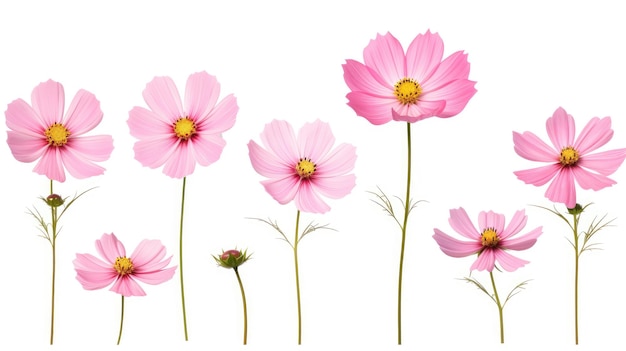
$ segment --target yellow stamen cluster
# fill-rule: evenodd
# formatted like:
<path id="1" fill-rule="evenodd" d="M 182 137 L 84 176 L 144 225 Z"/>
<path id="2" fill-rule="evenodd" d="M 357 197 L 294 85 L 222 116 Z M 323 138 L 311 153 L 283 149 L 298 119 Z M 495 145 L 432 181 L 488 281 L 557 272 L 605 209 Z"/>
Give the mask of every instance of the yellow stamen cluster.
<path id="1" fill-rule="evenodd" d="M 124 256 L 125 257 L 120 257 L 116 258 L 114 265 L 115 270 L 121 275 L 131 274 L 133 272 L 134 268 L 132 261 L 128 258 Z"/>
<path id="2" fill-rule="evenodd" d="M 188 117 L 180 117 L 177 121 L 173 123 L 173 128 L 176 136 L 182 140 L 187 140 L 193 136 L 197 131 L 196 127 L 195 122 Z"/>
<path id="3" fill-rule="evenodd" d="M 481 235 L 481 241 L 483 246 L 486 247 L 495 247 L 498 245 L 499 239 L 496 231 L 492 228 L 486 228 Z"/>
<path id="4" fill-rule="evenodd" d="M 560 163 L 564 166 L 571 166 L 575 164 L 579 159 L 579 155 L 577 151 L 572 147 L 567 147 L 562 149 L 561 153 L 560 154 Z"/>
<path id="5" fill-rule="evenodd" d="M 66 144 L 69 136 L 71 134 L 68 129 L 61 124 L 55 122 L 49 128 L 45 130 L 44 135 L 47 137 L 48 145 L 55 146 L 62 146 Z"/>
<path id="6" fill-rule="evenodd" d="M 413 79 L 409 78 L 403 78 L 394 85 L 394 94 L 400 103 L 405 105 L 418 103 L 417 102 L 422 92 L 422 89 L 419 83 Z"/>
<path id="7" fill-rule="evenodd" d="M 312 176 L 316 170 L 316 165 L 308 158 L 300 158 L 298 163 L 296 166 L 296 171 L 301 178 L 308 178 Z"/>

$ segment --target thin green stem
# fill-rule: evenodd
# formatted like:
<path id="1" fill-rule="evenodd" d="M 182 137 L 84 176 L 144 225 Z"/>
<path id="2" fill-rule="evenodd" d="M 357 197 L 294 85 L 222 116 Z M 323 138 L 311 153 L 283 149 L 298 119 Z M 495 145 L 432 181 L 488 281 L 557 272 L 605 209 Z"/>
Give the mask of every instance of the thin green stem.
<path id="1" fill-rule="evenodd" d="M 490 276 L 492 285 L 494 292 L 495 300 L 498 308 L 499 314 L 500 336 L 500 342 L 504 344 L 504 334 L 503 313 L 503 307 L 500 301 L 498 293 L 496 287 L 495 281 L 493 276 L 493 272 L 490 272 Z"/>
<path id="2" fill-rule="evenodd" d="M 180 220 L 179 239 L 179 269 L 180 281 L 181 295 L 182 309 L 184 329 L 185 341 L 188 341 L 188 333 L 186 317 L 185 298 L 184 290 L 183 267 L 183 223 L 184 213 L 185 195 L 186 181 L 186 177 L 183 177 L 182 193 L 181 202 Z"/>
<path id="3" fill-rule="evenodd" d="M 299 240 L 299 226 L 300 212 L 298 209 L 297 213 L 295 231 L 295 238 L 293 246 L 295 266 L 295 274 L 296 284 L 297 300 L 298 322 L 298 345 L 301 345 L 302 323 L 301 322 L 301 304 L 300 291 L 299 276 L 298 259 L 298 255 L 297 251 Z"/>
<path id="4" fill-rule="evenodd" d="M 579 274 L 579 258 L 580 254 L 579 249 L 578 232 L 578 228 L 579 218 L 580 214 L 573 214 L 573 227 L 574 239 L 575 261 L 575 273 L 574 300 L 575 322 L 575 344 L 578 345 L 578 296 Z"/>
<path id="5" fill-rule="evenodd" d="M 121 312 L 120 325 L 118 337 L 117 341 L 117 345 L 119 345 L 121 340 L 123 327 L 124 313 L 124 295 L 122 295 L 121 298 Z"/>
<path id="6" fill-rule="evenodd" d="M 239 285 L 242 297 L 243 307 L 244 322 L 243 339 L 243 345 L 247 345 L 247 307 L 245 294 L 244 289 L 242 282 L 242 281 L 238 272 L 238 267 L 235 267 L 234 269 Z"/>
<path id="7" fill-rule="evenodd" d="M 402 301 L 402 286 L 403 266 L 405 245 L 407 224 L 410 207 L 410 196 L 411 174 L 411 124 L 407 122 L 407 144 L 408 148 L 407 153 L 407 175 L 406 192 L 404 214 L 402 229 L 401 247 L 399 268 L 398 287 L 398 309 L 397 313 L 398 333 L 398 345 L 401 345 L 402 337 L 401 335 L 402 331 L 401 322 L 402 324 L 402 319 L 401 315 L 402 311 L 401 307 Z"/>
<path id="8" fill-rule="evenodd" d="M 51 205 L 52 235 L 51 243 L 52 251 L 52 271 L 51 294 L 51 309 L 50 332 L 50 345 L 53 345 L 54 329 L 55 303 L 55 286 L 56 264 L 56 247 L 57 225 L 57 208 Z M 50 194 L 53 194 L 53 181 L 51 178 L 50 183 Z"/>

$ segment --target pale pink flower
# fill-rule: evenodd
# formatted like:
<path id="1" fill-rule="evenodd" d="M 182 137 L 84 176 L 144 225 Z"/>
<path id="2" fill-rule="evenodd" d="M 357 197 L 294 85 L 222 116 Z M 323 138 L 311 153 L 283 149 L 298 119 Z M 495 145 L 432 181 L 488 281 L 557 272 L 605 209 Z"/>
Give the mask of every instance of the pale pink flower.
<path id="1" fill-rule="evenodd" d="M 6 123 L 9 128 L 7 142 L 13 155 L 18 161 L 29 163 L 39 159 L 33 171 L 56 181 L 65 182 L 65 168 L 74 177 L 80 179 L 103 174 L 105 169 L 93 162 L 101 162 L 108 159 L 113 149 L 113 141 L 111 135 L 81 136 L 97 126 L 103 117 L 99 102 L 92 93 L 81 89 L 77 92 L 64 115 L 65 100 L 64 89 L 60 83 L 49 80 L 34 87 L 31 96 L 32 106 L 20 98 L 9 104 L 5 112 Z"/>
<path id="2" fill-rule="evenodd" d="M 613 136 L 610 117 L 599 118 L 594 116 L 583 129 L 579 136 L 575 140 L 575 120 L 560 106 L 546 122 L 546 129 L 553 146 L 552 148 L 531 132 L 518 133 L 513 131 L 514 150 L 517 154 L 528 160 L 551 163 L 550 165 L 514 172 L 518 178 L 526 183 L 541 186 L 552 180 L 545 194 L 548 199 L 555 202 L 563 203 L 569 208 L 574 208 L 577 202 L 575 182 L 583 189 L 592 189 L 596 191 L 617 183 L 606 176 L 615 172 L 623 162 L 626 157 L 626 148 L 618 149 L 591 154 L 590 153 L 606 144 Z"/>
<path id="3" fill-rule="evenodd" d="M 332 149 L 335 139 L 328 124 L 317 120 L 312 123 L 305 124 L 300 130 L 297 139 L 290 124 L 285 121 L 275 120 L 266 125 L 261 135 L 261 140 L 265 149 L 252 140 L 248 143 L 249 154 L 252 165 L 257 172 L 270 179 L 261 182 L 269 194 L 281 204 L 285 204 L 295 199 L 297 209 L 304 212 L 321 213 L 327 212 L 331 208 L 321 199 L 320 194 L 333 199 L 337 199 L 349 194 L 355 185 L 355 174 L 346 174 L 354 168 L 356 159 L 356 150 L 354 146 L 343 143 Z"/>
<path id="4" fill-rule="evenodd" d="M 181 178 L 193 173 L 196 163 L 206 167 L 218 160 L 226 143 L 222 136 L 223 132 L 231 128 L 234 124 L 238 108 L 236 99 L 231 93 L 218 103 L 217 102 L 220 92 L 220 85 L 215 77 L 203 71 L 192 74 L 188 77 L 183 104 L 176 86 L 170 77 L 156 77 L 148 84 L 143 92 L 143 97 L 150 110 L 142 107 L 135 107 L 130 111 L 128 122 L 131 135 L 139 139 L 134 145 L 135 157 L 142 165 L 155 168 L 165 165 L 162 172 L 173 178 Z"/>
<path id="5" fill-rule="evenodd" d="M 507 271 L 513 271 L 523 266 L 529 262 L 509 254 L 506 250 L 524 250 L 533 246 L 538 238 L 542 233 L 542 227 L 536 228 L 524 235 L 513 239 L 526 225 L 527 219 L 524 210 L 517 211 L 506 228 L 504 215 L 491 212 L 480 212 L 478 219 L 478 231 L 474 226 L 463 208 L 450 210 L 449 223 L 453 230 L 471 241 L 464 241 L 456 239 L 444 233 L 438 229 L 434 229 L 434 238 L 444 253 L 452 257 L 464 257 L 475 254 L 479 255 L 469 270 L 485 270 L 492 272 L 497 261 L 500 267 Z"/>
<path id="6" fill-rule="evenodd" d="M 84 289 L 91 290 L 104 288 L 113 283 L 110 290 L 127 297 L 132 296 L 145 296 L 146 294 L 136 280 L 149 284 L 155 285 L 170 280 L 175 272 L 176 266 L 165 268 L 170 262 L 171 256 L 165 259 L 166 249 L 159 240 L 142 240 L 131 255 L 127 257 L 123 244 L 118 240 L 114 234 L 103 234 L 102 238 L 96 241 L 96 249 L 104 261 L 90 254 L 76 254 L 76 258 L 73 262 L 77 274 L 76 278 L 82 285 Z"/>
<path id="7" fill-rule="evenodd" d="M 467 54 L 457 51 L 443 60 L 443 42 L 438 34 L 428 31 L 424 34 L 419 34 L 412 42 L 405 53 L 399 41 L 389 33 L 377 36 L 364 50 L 364 64 L 353 60 L 347 60 L 343 66 L 345 82 L 352 91 L 347 94 L 348 104 L 356 113 L 376 125 L 384 124 L 392 120 L 408 122 L 412 123 L 433 116 L 445 118 L 456 115 L 462 111 L 476 91 L 474 81 L 468 80 L 470 66 L 467 60 Z"/>

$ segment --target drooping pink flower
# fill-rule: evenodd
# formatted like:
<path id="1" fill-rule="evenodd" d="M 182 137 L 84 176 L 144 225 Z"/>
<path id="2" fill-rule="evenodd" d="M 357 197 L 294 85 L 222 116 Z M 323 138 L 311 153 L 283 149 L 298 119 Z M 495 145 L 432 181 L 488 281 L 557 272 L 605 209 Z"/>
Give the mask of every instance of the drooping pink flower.
<path id="1" fill-rule="evenodd" d="M 261 135 L 262 147 L 252 140 L 248 144 L 249 154 L 252 165 L 257 172 L 268 179 L 261 182 L 269 194 L 281 204 L 285 204 L 295 199 L 297 209 L 304 212 L 321 213 L 327 212 L 331 208 L 320 196 L 320 194 L 333 199 L 337 199 L 349 194 L 355 185 L 355 174 L 347 174 L 354 168 L 356 159 L 356 148 L 349 144 L 343 143 L 332 149 L 335 139 L 328 124 L 317 120 L 312 123 L 305 124 L 300 130 L 297 139 L 290 124 L 285 121 L 274 120 L 266 125 Z"/>
<path id="2" fill-rule="evenodd" d="M 505 219 L 504 215 L 491 212 L 480 212 L 478 219 L 479 230 L 476 230 L 464 209 L 450 209 L 449 223 L 453 230 L 471 241 L 465 241 L 456 239 L 435 228 L 433 237 L 444 253 L 452 257 L 464 257 L 474 254 L 478 254 L 477 258 L 470 268 L 472 270 L 486 270 L 490 272 L 494 269 L 497 260 L 500 267 L 508 271 L 513 271 L 523 266 L 529 262 L 509 254 L 506 250 L 524 250 L 533 246 L 538 238 L 542 233 L 542 227 L 538 227 L 520 237 L 514 238 L 526 225 L 527 219 L 524 210 L 517 211 L 509 224 L 505 228 Z"/>
<path id="3" fill-rule="evenodd" d="M 433 116 L 445 118 L 456 115 L 461 112 L 476 91 L 474 81 L 468 80 L 470 66 L 467 60 L 467 54 L 457 51 L 443 60 L 443 42 L 438 34 L 428 31 L 424 34 L 420 34 L 413 40 L 405 54 L 399 41 L 389 33 L 377 36 L 364 50 L 364 64 L 353 60 L 347 60 L 343 67 L 345 80 L 351 92 L 347 94 L 348 104 L 359 115 L 376 125 L 384 124 L 392 120 L 408 122 L 412 123 Z"/>
<path id="4" fill-rule="evenodd" d="M 569 208 L 574 208 L 576 204 L 576 182 L 582 189 L 592 189 L 596 191 L 615 184 L 615 181 L 607 177 L 616 171 L 626 158 L 626 148 L 618 149 L 591 154 L 590 153 L 606 144 L 613 136 L 610 117 L 599 118 L 595 117 L 590 120 L 575 140 L 575 120 L 560 106 L 546 122 L 546 129 L 553 146 L 552 148 L 531 132 L 518 133 L 513 131 L 514 150 L 517 154 L 528 160 L 551 163 L 550 165 L 514 172 L 518 178 L 526 183 L 541 186 L 552 180 L 545 194 L 548 199 L 555 202 L 563 203 Z"/>
<path id="5" fill-rule="evenodd" d="M 223 132 L 231 128 L 234 124 L 238 108 L 236 99 L 231 93 L 218 103 L 217 102 L 220 92 L 220 85 L 215 77 L 203 71 L 192 74 L 188 77 L 183 104 L 176 86 L 170 77 L 156 77 L 148 84 L 143 92 L 144 99 L 150 109 L 135 107 L 130 111 L 128 122 L 131 134 L 139 140 L 134 145 L 135 157 L 142 165 L 155 168 L 165 165 L 162 172 L 173 178 L 181 178 L 193 173 L 196 163 L 206 167 L 218 160 L 226 143 L 222 136 Z"/>
<path id="6" fill-rule="evenodd" d="M 84 289 L 91 290 L 100 289 L 113 284 L 110 290 L 127 297 L 132 296 L 146 296 L 145 292 L 136 280 L 149 284 L 155 285 L 170 280 L 175 272 L 176 266 L 165 268 L 170 262 L 171 256 L 165 259 L 166 249 L 159 240 L 142 240 L 131 255 L 127 257 L 123 244 L 118 240 L 114 234 L 104 234 L 96 243 L 96 249 L 104 261 L 90 254 L 76 254 L 76 258 L 73 262 L 77 274 L 76 278 L 82 285 Z"/>
<path id="7" fill-rule="evenodd" d="M 101 162 L 108 159 L 113 149 L 113 141 L 111 135 L 81 136 L 97 126 L 103 117 L 99 102 L 92 93 L 81 89 L 77 93 L 64 115 L 65 101 L 64 88 L 60 83 L 49 80 L 34 87 L 31 96 L 32 106 L 20 98 L 9 104 L 5 112 L 6 123 L 9 128 L 7 142 L 13 155 L 18 161 L 29 163 L 39 159 L 33 171 L 56 181 L 65 182 L 65 168 L 74 177 L 80 179 L 103 174 L 105 169 L 93 162 Z"/>

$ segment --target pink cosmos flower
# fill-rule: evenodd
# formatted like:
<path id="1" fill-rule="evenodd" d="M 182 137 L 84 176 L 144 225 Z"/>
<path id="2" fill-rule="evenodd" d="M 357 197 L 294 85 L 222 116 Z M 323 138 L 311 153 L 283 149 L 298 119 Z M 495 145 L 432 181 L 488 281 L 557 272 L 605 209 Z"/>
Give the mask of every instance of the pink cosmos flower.
<path id="1" fill-rule="evenodd" d="M 347 94 L 348 104 L 359 115 L 376 125 L 384 124 L 392 120 L 408 122 L 412 123 L 426 118 L 435 116 L 444 118 L 453 116 L 461 112 L 476 91 L 474 81 L 468 80 L 470 66 L 467 60 L 467 54 L 457 51 L 442 61 L 443 53 L 443 42 L 438 34 L 428 31 L 424 34 L 420 34 L 413 40 L 405 54 L 399 41 L 389 33 L 377 36 L 364 50 L 364 64 L 353 60 L 347 60 L 343 67 L 345 80 L 351 92 Z"/>
<path id="2" fill-rule="evenodd" d="M 165 165 L 162 172 L 173 178 L 181 178 L 193 173 L 196 163 L 207 166 L 218 160 L 226 143 L 221 134 L 234 125 L 238 107 L 235 98 L 231 93 L 216 105 L 220 92 L 220 85 L 215 77 L 205 72 L 199 72 L 190 75 L 187 81 L 184 106 L 175 84 L 170 77 L 156 77 L 148 84 L 143 92 L 144 99 L 151 110 L 136 106 L 130 111 L 128 122 L 131 135 L 139 139 L 134 145 L 135 157 L 142 165 L 155 168 Z"/>
<path id="3" fill-rule="evenodd" d="M 136 280 L 149 284 L 155 285 L 170 280 L 175 272 L 176 266 L 165 268 L 169 263 L 172 257 L 165 259 L 166 249 L 159 240 L 143 240 L 128 258 L 123 245 L 114 234 L 104 234 L 96 243 L 96 249 L 104 261 L 90 254 L 76 254 L 76 258 L 73 262 L 77 274 L 76 278 L 82 285 L 84 289 L 90 290 L 101 289 L 113 283 L 110 290 L 127 297 L 132 296 L 145 296 L 146 294 Z"/>
<path id="4" fill-rule="evenodd" d="M 57 82 L 49 80 L 40 84 L 33 89 L 31 97 L 32 106 L 20 98 L 9 104 L 5 112 L 6 123 L 9 128 L 7 142 L 13 155 L 18 161 L 29 163 L 39 159 L 33 171 L 55 181 L 64 182 L 66 178 L 64 168 L 74 177 L 80 179 L 103 174 L 105 169 L 93 162 L 107 161 L 113 149 L 113 141 L 111 135 L 81 136 L 97 126 L 103 117 L 99 102 L 92 93 L 81 89 L 76 94 L 64 116 L 65 95 L 63 86 Z"/>
<path id="5" fill-rule="evenodd" d="M 575 140 L 575 123 L 573 118 L 560 106 L 546 122 L 546 128 L 553 147 L 548 145 L 531 132 L 518 133 L 513 131 L 514 150 L 517 154 L 526 159 L 533 161 L 547 162 L 551 165 L 513 172 L 518 178 L 526 183 L 541 186 L 552 180 L 545 194 L 548 199 L 555 202 L 563 203 L 569 208 L 574 208 L 576 204 L 576 196 L 575 181 L 584 189 L 592 189 L 596 191 L 617 183 L 606 176 L 615 172 L 622 163 L 626 157 L 626 148 L 589 154 L 607 143 L 613 136 L 610 117 L 599 118 L 595 117 L 590 120 Z"/>
<path id="6" fill-rule="evenodd" d="M 538 238 L 542 233 L 542 227 L 539 227 L 520 237 L 514 238 L 526 225 L 527 219 L 524 210 L 517 211 L 506 228 L 504 215 L 491 212 L 480 212 L 478 220 L 479 230 L 476 230 L 464 209 L 450 209 L 449 222 L 453 230 L 471 241 L 464 241 L 456 239 L 444 233 L 438 229 L 434 229 L 434 238 L 444 253 L 452 257 L 463 257 L 478 253 L 476 261 L 471 266 L 471 270 L 485 270 L 492 272 L 497 261 L 502 268 L 508 271 L 513 271 L 523 266 L 529 262 L 513 256 L 504 250 L 524 250 L 533 246 Z"/>
<path id="7" fill-rule="evenodd" d="M 343 143 L 332 149 L 335 139 L 328 124 L 317 120 L 312 123 L 305 124 L 300 130 L 297 139 L 290 124 L 285 121 L 275 120 L 266 125 L 261 137 L 261 141 L 267 150 L 251 140 L 248 145 L 250 158 L 252 165 L 257 172 L 270 179 L 261 182 L 269 194 L 281 204 L 285 204 L 295 199 L 297 209 L 304 212 L 321 213 L 327 212 L 330 208 L 322 199 L 319 194 L 335 199 L 341 198 L 350 193 L 355 185 L 355 174 L 346 174 L 354 168 L 356 157 L 355 146 Z"/>

